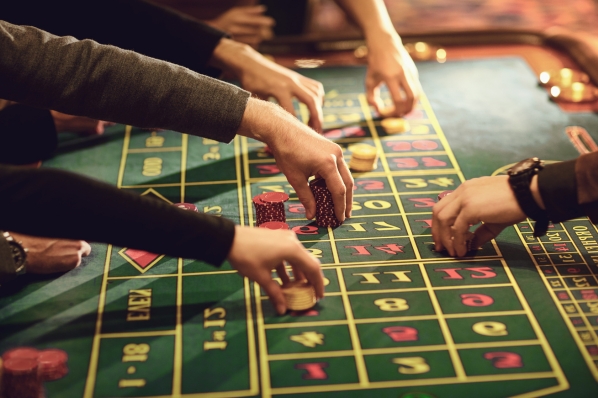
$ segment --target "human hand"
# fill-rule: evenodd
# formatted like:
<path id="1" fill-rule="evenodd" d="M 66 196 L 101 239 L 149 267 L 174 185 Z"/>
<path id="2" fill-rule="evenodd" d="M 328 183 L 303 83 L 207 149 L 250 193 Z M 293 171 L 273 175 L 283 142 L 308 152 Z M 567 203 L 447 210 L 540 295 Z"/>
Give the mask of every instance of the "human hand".
<path id="1" fill-rule="evenodd" d="M 57 132 L 65 132 L 65 131 L 77 133 L 84 133 L 92 135 L 99 135 L 103 134 L 106 127 L 114 124 L 114 123 L 88 118 L 87 117 L 70 115 L 51 110 Z"/>
<path id="2" fill-rule="evenodd" d="M 48 274 L 68 271 L 79 266 L 83 257 L 89 256 L 91 248 L 87 242 L 79 240 L 56 239 L 30 236 L 11 232 L 11 234 L 15 240 L 22 242 L 23 246 L 28 249 L 26 267 L 26 272 L 34 274 Z"/>
<path id="3" fill-rule="evenodd" d="M 416 66 L 403 45 L 397 34 L 389 36 L 376 36 L 368 41 L 368 66 L 365 83 L 367 102 L 375 108 L 378 113 L 387 116 L 401 117 L 410 112 L 415 106 L 422 91 Z M 390 111 L 384 109 L 384 104 L 380 96 L 380 87 L 383 82 L 387 86 L 394 105 Z"/>
<path id="4" fill-rule="evenodd" d="M 453 192 L 438 202 L 433 209 L 432 234 L 436 251 L 447 250 L 451 256 L 463 257 L 467 252 L 466 241 L 470 226 L 483 222 L 475 231 L 472 244 L 473 247 L 478 247 L 496 237 L 507 226 L 526 220 L 526 216 L 521 209 L 508 182 L 508 176 L 495 176 L 493 177 L 482 177 L 466 181 Z"/>
<path id="5" fill-rule="evenodd" d="M 318 134 L 303 124 L 294 117 L 275 104 L 256 99 L 250 98 L 244 114 L 238 134 L 257 139 L 267 144 L 273 153 L 278 166 L 296 192 L 306 211 L 306 217 L 311 220 L 316 214 L 316 203 L 308 184 L 308 177 L 315 176 L 325 179 L 327 187 L 331 192 L 337 219 L 342 221 L 351 215 L 354 182 L 347 165 L 344 160 L 342 150 L 338 145 Z"/>
<path id="6" fill-rule="evenodd" d="M 287 308 L 285 299 L 279 284 L 272 279 L 272 272 L 275 268 L 283 282 L 289 280 L 284 263 L 285 261 L 292 265 L 296 280 L 303 277 L 314 287 L 317 299 L 324 298 L 324 283 L 319 261 L 308 253 L 292 231 L 270 230 L 263 228 L 252 228 L 236 226 L 234 241 L 228 256 L 229 262 L 240 274 L 259 284 L 269 297 L 278 314 L 284 314 Z"/>
<path id="7" fill-rule="evenodd" d="M 277 64 L 269 60 L 250 47 L 227 39 L 222 39 L 213 52 L 212 61 L 214 65 L 232 73 L 239 79 L 241 86 L 259 98 L 266 100 L 270 97 L 274 97 L 282 107 L 290 113 L 295 114 L 292 100 L 294 96 L 308 107 L 310 115 L 308 125 L 318 132 L 322 133 L 323 116 L 322 105 L 324 98 L 324 89 L 321 83 Z"/>
<path id="8" fill-rule="evenodd" d="M 254 46 L 259 45 L 263 40 L 267 40 L 273 37 L 273 27 L 275 23 L 274 19 L 264 15 L 266 7 L 262 5 L 256 5 L 252 6 L 234 7 L 212 20 L 204 21 L 208 24 L 216 28 L 224 31 L 230 34 L 234 40 Z"/>

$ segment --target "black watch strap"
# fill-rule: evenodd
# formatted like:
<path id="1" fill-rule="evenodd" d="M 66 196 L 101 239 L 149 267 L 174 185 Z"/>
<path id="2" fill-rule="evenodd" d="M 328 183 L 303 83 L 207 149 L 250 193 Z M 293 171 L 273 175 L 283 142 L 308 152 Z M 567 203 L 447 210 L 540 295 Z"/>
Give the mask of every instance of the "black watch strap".
<path id="1" fill-rule="evenodd" d="M 533 176 L 537 173 L 538 169 L 530 169 L 517 174 L 510 174 L 509 181 L 519 205 L 526 216 L 532 219 L 536 222 L 534 228 L 534 236 L 539 237 L 546 234 L 549 223 L 548 213 L 538 206 L 531 192 L 530 186 Z"/>

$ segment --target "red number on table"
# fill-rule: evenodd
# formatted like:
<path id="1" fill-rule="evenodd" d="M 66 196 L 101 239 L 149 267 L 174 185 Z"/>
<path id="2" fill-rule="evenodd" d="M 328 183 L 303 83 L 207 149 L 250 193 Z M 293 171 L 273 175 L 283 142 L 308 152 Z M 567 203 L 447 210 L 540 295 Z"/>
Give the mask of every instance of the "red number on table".
<path id="1" fill-rule="evenodd" d="M 428 167 L 443 167 L 447 165 L 447 163 L 443 161 L 436 159 L 432 157 L 423 157 L 422 160 L 425 166 Z"/>
<path id="2" fill-rule="evenodd" d="M 412 158 L 392 158 L 392 160 L 398 168 L 414 168 L 418 166 L 418 163 L 416 159 Z"/>
<path id="3" fill-rule="evenodd" d="M 295 368 L 298 369 L 306 370 L 306 373 L 303 374 L 302 378 L 308 380 L 324 380 L 328 378 L 324 368 L 328 367 L 328 363 L 322 362 L 316 363 L 300 363 L 295 365 Z"/>
<path id="4" fill-rule="evenodd" d="M 462 303 L 467 306 L 478 307 L 489 306 L 494 302 L 493 298 L 489 296 L 481 294 L 461 294 Z"/>
<path id="5" fill-rule="evenodd" d="M 257 169 L 258 169 L 260 174 L 266 175 L 271 174 L 276 174 L 280 173 L 280 170 L 277 165 L 256 165 Z"/>
<path id="6" fill-rule="evenodd" d="M 427 208 L 432 207 L 435 205 L 436 201 L 432 198 L 409 198 L 409 201 L 415 202 L 415 203 L 414 207 L 419 208 Z"/>
<path id="7" fill-rule="evenodd" d="M 411 150 L 411 144 L 410 142 L 400 141 L 389 141 L 385 144 L 389 147 L 394 151 L 407 151 Z"/>
<path id="8" fill-rule="evenodd" d="M 508 352 L 489 352 L 484 354 L 484 358 L 490 360 L 495 368 L 501 369 L 512 368 L 519 368 L 523 367 L 523 363 L 520 355 L 516 353 Z"/>
<path id="9" fill-rule="evenodd" d="M 400 326 L 392 326 L 390 327 L 386 327 L 381 330 L 388 335 L 392 340 L 396 342 L 407 341 L 418 341 L 418 330 L 412 327 Z"/>
<path id="10" fill-rule="evenodd" d="M 361 181 L 356 181 L 356 186 L 359 186 L 366 190 L 383 190 L 384 188 L 384 184 L 382 181 L 370 180 L 359 180 Z"/>
<path id="11" fill-rule="evenodd" d="M 420 150 L 433 150 L 438 148 L 438 143 L 434 141 L 426 140 L 417 140 L 412 143 L 413 148 Z"/>

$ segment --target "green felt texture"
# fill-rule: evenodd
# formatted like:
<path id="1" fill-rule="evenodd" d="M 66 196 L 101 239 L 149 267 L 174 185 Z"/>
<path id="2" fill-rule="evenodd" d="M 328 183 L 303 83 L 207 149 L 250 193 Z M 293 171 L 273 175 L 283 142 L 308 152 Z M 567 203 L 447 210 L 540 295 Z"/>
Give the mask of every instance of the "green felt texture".
<path id="1" fill-rule="evenodd" d="M 261 142 L 239 138 L 229 145 L 168 131 L 148 131 L 114 125 L 101 137 L 63 136 L 56 156 L 44 165 L 73 170 L 159 200 L 195 203 L 200 211 L 232 219 L 238 224 L 255 225 L 251 196 L 267 191 L 285 192 L 291 196 L 286 205 L 287 222 L 309 252 L 321 261 L 327 294 L 312 310 L 276 315 L 263 290 L 237 276 L 228 263 L 217 269 L 199 261 L 158 256 L 141 257 L 125 248 L 97 244 L 79 268 L 63 275 L 43 277 L 27 275 L 0 293 L 0 353 L 15 346 L 57 347 L 69 353 L 69 375 L 45 386 L 48 397 L 234 396 L 387 397 L 417 398 L 530 396 L 598 397 L 598 231 L 586 218 L 551 226 L 546 237 L 535 239 L 528 221 L 508 228 L 494 241 L 458 261 L 433 251 L 430 225 L 432 208 L 440 192 L 457 187 L 464 179 L 504 172 L 504 166 L 533 155 L 558 162 L 578 155 L 564 133 L 565 125 L 583 125 L 596 137 L 598 118 L 595 114 L 566 114 L 551 102 L 524 61 L 517 58 L 494 59 L 418 64 L 425 95 L 408 119 L 411 128 L 401 134 L 387 134 L 365 101 L 363 86 L 365 68 L 321 68 L 302 72 L 323 82 L 326 92 L 324 113 L 327 136 L 341 145 L 348 161 L 350 144 L 361 142 L 377 146 L 380 156 L 375 171 L 355 174 L 353 217 L 336 229 L 320 228 L 305 218 L 305 209 Z"/>

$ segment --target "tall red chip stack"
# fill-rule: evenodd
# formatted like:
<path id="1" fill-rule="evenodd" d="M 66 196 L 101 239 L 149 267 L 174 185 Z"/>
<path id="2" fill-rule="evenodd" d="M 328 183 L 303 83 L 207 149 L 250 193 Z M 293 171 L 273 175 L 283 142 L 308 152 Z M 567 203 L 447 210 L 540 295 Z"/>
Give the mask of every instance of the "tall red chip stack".
<path id="1" fill-rule="evenodd" d="M 264 223 L 272 221 L 286 222 L 286 216 L 284 204 L 289 198 L 287 194 L 279 192 L 269 192 L 254 196 L 253 201 L 256 214 L 256 225 L 259 226 Z"/>
<path id="2" fill-rule="evenodd" d="M 343 223 L 336 218 L 334 211 L 334 204 L 332 199 L 332 195 L 328 189 L 325 180 L 320 178 L 310 181 L 310 188 L 315 198 L 316 204 L 316 224 L 321 227 L 337 227 Z"/>
<path id="3" fill-rule="evenodd" d="M 37 360 L 40 352 L 36 349 L 31 347 L 17 347 L 7 351 L 2 354 L 3 362 L 13 358 L 26 359 L 30 359 Z"/>
<path id="4" fill-rule="evenodd" d="M 38 364 L 37 360 L 29 358 L 13 358 L 3 361 L 3 368 L 2 391 L 4 398 L 38 398 L 43 397 L 43 386 L 38 374 Z"/>

